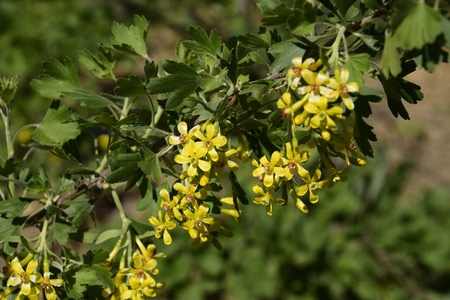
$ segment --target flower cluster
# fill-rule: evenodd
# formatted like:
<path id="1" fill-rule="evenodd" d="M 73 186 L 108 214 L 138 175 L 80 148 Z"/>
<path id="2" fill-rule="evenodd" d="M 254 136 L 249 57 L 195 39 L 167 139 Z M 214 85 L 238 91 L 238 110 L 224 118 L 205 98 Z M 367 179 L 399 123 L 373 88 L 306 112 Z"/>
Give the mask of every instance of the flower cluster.
<path id="1" fill-rule="evenodd" d="M 132 254 L 132 264 L 126 268 L 126 263 L 125 254 L 121 258 L 118 270 L 112 277 L 114 284 L 114 291 L 107 287 L 103 292 L 103 297 L 111 297 L 108 299 L 115 300 L 129 299 L 136 300 L 143 300 L 149 298 L 157 297 L 157 290 L 163 287 L 164 283 L 157 283 L 153 276 L 159 273 L 157 266 L 157 258 L 165 257 L 166 255 L 162 253 L 155 253 L 155 244 L 149 244 L 146 248 L 143 243 L 136 236 L 136 243 L 139 249 Z M 115 256 L 114 249 L 108 261 L 112 262 Z"/>
<path id="2" fill-rule="evenodd" d="M 316 190 L 325 187 L 332 187 L 337 180 L 347 180 L 342 170 L 338 171 L 330 157 L 343 157 L 347 164 L 363 166 L 366 162 L 359 158 L 352 131 L 353 121 L 351 115 L 354 105 L 351 94 L 359 92 L 359 87 L 357 83 L 349 81 L 349 71 L 338 67 L 334 68 L 334 76 L 320 69 L 322 65 L 320 60 L 296 58 L 293 61 L 294 67 L 287 72 L 286 79 L 289 87 L 277 102 L 277 106 L 281 111 L 283 118 L 287 120 L 286 135 L 289 137 L 282 149 L 282 153 L 276 151 L 271 154 L 270 161 L 265 155 L 257 161 L 253 160 L 254 167 L 253 176 L 262 182 L 263 186 L 257 184 L 253 186 L 253 190 L 258 196 L 253 198 L 254 203 L 265 205 L 270 216 L 273 204 L 285 204 L 287 199 L 276 198 L 275 193 L 284 183 L 285 188 L 300 210 L 306 213 L 308 209 L 300 198 L 308 198 L 311 203 L 315 203 L 320 199 Z M 312 151 L 319 153 L 320 161 L 312 175 L 301 165 L 308 162 Z M 307 130 L 308 134 L 304 147 L 298 144 L 297 136 L 299 131 Z M 321 181 L 322 173 L 321 168 L 326 169 L 327 176 Z"/>
<path id="3" fill-rule="evenodd" d="M 43 260 L 43 275 L 38 271 L 39 267 L 38 261 L 34 259 L 32 254 L 28 254 L 25 258 L 21 260 L 17 257 L 15 257 L 11 260 L 7 261 L 7 265 L 4 269 L 4 275 L 9 276 L 7 283 L 7 289 L 0 292 L 0 299 L 6 299 L 6 296 L 19 290 L 19 292 L 16 299 L 20 299 L 24 296 L 32 300 L 40 299 L 40 294 L 44 293 L 47 300 L 56 300 L 57 295 L 54 287 L 60 287 L 64 283 L 63 279 L 51 279 L 52 272 L 50 274 L 49 261 L 46 259 Z"/>
<path id="4" fill-rule="evenodd" d="M 180 122 L 177 127 L 180 136 L 169 136 L 169 143 L 173 145 L 179 145 L 180 153 L 174 156 L 175 163 L 182 164 L 183 168 L 180 178 L 181 182 L 177 182 L 173 185 L 172 194 L 166 189 L 161 189 L 159 193 L 162 199 L 158 213 L 158 218 L 151 216 L 148 221 L 155 227 L 155 238 L 163 238 L 165 244 L 169 245 L 172 241 L 169 231 L 175 228 L 178 224 L 189 233 L 195 244 L 206 242 L 211 242 L 217 247 L 221 247 L 216 238 L 219 233 L 227 236 L 233 235 L 221 225 L 218 219 L 210 215 L 211 211 L 210 206 L 206 205 L 208 194 L 212 197 L 210 184 L 217 178 L 222 176 L 225 168 L 235 171 L 239 168 L 238 164 L 230 159 L 239 152 L 243 160 L 245 159 L 245 148 L 242 144 L 240 149 L 224 149 L 228 142 L 227 138 L 220 133 L 220 129 L 212 124 L 204 124 L 203 129 L 198 125 L 189 130 L 186 122 Z M 222 213 L 238 218 L 239 213 L 233 208 L 221 209 Z"/>

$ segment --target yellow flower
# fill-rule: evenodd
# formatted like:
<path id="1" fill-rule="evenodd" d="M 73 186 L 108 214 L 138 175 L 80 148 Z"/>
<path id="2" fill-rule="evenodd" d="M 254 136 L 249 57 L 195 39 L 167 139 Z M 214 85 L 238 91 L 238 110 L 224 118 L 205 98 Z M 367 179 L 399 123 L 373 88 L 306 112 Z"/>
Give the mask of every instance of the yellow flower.
<path id="1" fill-rule="evenodd" d="M 322 133 L 323 138 L 328 141 L 330 140 L 330 133 L 326 130 L 330 129 L 335 131 L 338 127 L 331 117 L 335 117 L 342 118 L 343 109 L 338 106 L 334 106 L 328 109 L 328 102 L 325 97 L 321 97 L 317 102 L 309 102 L 305 105 L 304 109 L 311 114 L 314 114 L 310 121 L 311 128 L 320 128 Z"/>
<path id="2" fill-rule="evenodd" d="M 174 158 L 175 162 L 181 164 L 185 164 L 183 163 L 189 164 L 187 171 L 187 175 L 192 178 L 198 175 L 198 168 L 205 172 L 209 171 L 211 167 L 211 163 L 205 160 L 200 159 L 207 154 L 208 150 L 200 144 L 196 143 L 195 144 L 192 140 L 187 143 L 183 149 L 181 154 L 177 154 Z"/>
<path id="3" fill-rule="evenodd" d="M 244 164 L 245 163 L 249 160 L 249 152 L 248 143 L 246 139 L 244 138 L 242 134 L 239 134 L 238 137 L 238 146 L 236 149 L 236 155 L 235 153 L 236 158 L 241 160 Z"/>
<path id="4" fill-rule="evenodd" d="M 195 185 L 189 184 L 187 189 L 183 184 L 179 183 L 175 183 L 173 187 L 176 190 L 184 195 L 181 199 L 180 207 L 182 208 L 186 206 L 189 202 L 192 205 L 197 205 L 197 199 L 203 200 L 207 197 L 207 193 L 205 189 L 200 190 L 202 191 L 196 192 L 197 188 L 197 186 Z"/>
<path id="5" fill-rule="evenodd" d="M 34 284 L 40 279 L 41 275 L 36 272 L 37 264 L 37 260 L 30 260 L 27 265 L 26 272 L 23 268 L 17 257 L 15 257 L 11 262 L 13 270 L 13 274 L 7 281 L 7 287 L 21 285 L 21 291 L 23 295 L 27 296 L 31 294 L 32 283 Z"/>
<path id="6" fill-rule="evenodd" d="M 213 124 L 208 124 L 206 128 L 206 137 L 202 132 L 198 130 L 193 134 L 202 141 L 196 143 L 200 145 L 206 149 L 212 161 L 218 161 L 218 154 L 215 147 L 220 147 L 224 146 L 227 142 L 227 137 L 220 135 L 218 131 Z"/>
<path id="7" fill-rule="evenodd" d="M 46 299 L 49 300 L 55 300 L 57 297 L 54 287 L 55 286 L 59 287 L 60 286 L 64 283 L 64 279 L 50 279 L 51 272 L 44 272 L 44 276 L 40 278 L 37 282 L 39 284 L 37 287 L 38 292 L 36 294 L 40 293 L 43 290 L 45 294 Z"/>
<path id="8" fill-rule="evenodd" d="M 124 291 L 122 295 L 124 300 L 125 299 L 140 300 L 144 300 L 148 297 L 156 297 L 156 283 L 151 276 L 145 277 L 143 274 L 138 275 L 146 278 L 142 280 L 134 280 L 133 281 L 131 277 L 129 282 L 131 289 Z"/>
<path id="9" fill-rule="evenodd" d="M 173 145 L 184 144 L 189 142 L 192 138 L 197 130 L 199 130 L 199 125 L 195 126 L 188 131 L 187 128 L 188 128 L 186 122 L 180 122 L 177 126 L 178 131 L 180 134 L 180 136 L 175 136 L 173 135 L 169 136 L 169 143 Z"/>
<path id="10" fill-rule="evenodd" d="M 308 98 L 305 96 L 303 99 L 292 104 L 292 96 L 290 92 L 284 92 L 282 96 L 277 102 L 277 108 L 282 110 L 283 119 L 284 118 L 291 120 L 291 122 L 294 122 L 294 114 L 298 109 L 302 107 L 307 100 Z"/>
<path id="11" fill-rule="evenodd" d="M 264 190 L 257 184 L 253 186 L 253 192 L 257 194 L 262 196 L 252 198 L 252 201 L 257 204 L 261 204 L 265 206 L 266 208 L 267 214 L 271 216 L 273 212 L 272 210 L 273 208 L 273 203 L 281 205 L 285 204 L 285 200 L 280 198 L 276 198 L 274 197 L 275 189 L 272 187 L 267 187 L 267 191 L 265 193 Z"/>
<path id="12" fill-rule="evenodd" d="M 322 64 L 320 59 L 316 63 L 315 60 L 311 58 L 307 58 L 303 63 L 303 61 L 301 57 L 297 57 L 292 60 L 294 67 L 287 72 L 286 77 L 295 76 L 295 77 L 292 83 L 291 82 L 291 87 L 293 90 L 297 89 L 299 82 L 302 77 L 305 70 L 314 70 Z"/>
<path id="13" fill-rule="evenodd" d="M 158 274 L 158 270 L 156 266 L 157 262 L 156 263 L 156 258 L 163 258 L 167 256 L 163 253 L 155 253 L 156 246 L 153 244 L 149 244 L 146 248 L 144 245 L 137 236 L 135 240 L 142 254 L 141 255 L 141 259 L 143 263 L 143 267 L 146 271 L 150 271 L 153 274 Z"/>
<path id="14" fill-rule="evenodd" d="M 162 219 L 162 214 L 160 209 L 158 212 L 159 220 L 154 217 L 153 216 L 149 217 L 149 222 L 153 225 L 155 226 L 155 237 L 159 239 L 160 237 L 161 239 L 161 234 L 163 231 L 163 238 L 164 242 L 166 245 L 170 245 L 172 243 L 172 239 L 168 230 L 170 230 L 176 227 L 176 223 L 171 219 L 170 214 L 166 213 L 165 216 L 165 220 Z"/>
<path id="15" fill-rule="evenodd" d="M 314 102 L 318 101 L 321 96 L 325 96 L 330 97 L 333 90 L 326 87 L 325 84 L 329 78 L 328 74 L 321 71 L 317 73 L 313 72 L 309 70 L 305 70 L 302 73 L 304 80 L 309 84 L 298 88 L 297 90 L 300 94 L 305 95 L 309 95 L 309 102 Z"/>
<path id="16" fill-rule="evenodd" d="M 228 159 L 232 155 L 236 154 L 237 150 L 235 149 L 231 149 L 223 153 L 224 152 L 219 152 L 219 158 L 216 163 L 214 169 L 214 175 L 217 177 L 221 177 L 223 174 L 223 170 L 225 166 L 229 166 L 228 167 L 231 171 L 235 171 L 239 169 L 239 165 L 236 163 Z"/>
<path id="17" fill-rule="evenodd" d="M 328 86 L 335 90 L 331 94 L 331 99 L 336 100 L 340 96 L 348 110 L 354 110 L 354 104 L 349 94 L 351 92 L 359 92 L 359 85 L 355 82 L 347 83 L 349 77 L 349 73 L 348 69 L 343 69 L 335 68 L 335 78 L 329 78 Z"/>
<path id="18" fill-rule="evenodd" d="M 179 220 L 180 221 L 182 220 L 182 216 L 177 207 L 180 200 L 178 196 L 174 196 L 171 201 L 168 191 L 165 189 L 161 189 L 159 195 L 163 198 L 163 202 L 162 200 L 160 205 L 166 213 L 173 214 L 175 218 Z"/>
<path id="19" fill-rule="evenodd" d="M 283 167 L 282 168 L 283 163 L 279 151 L 274 151 L 271 156 L 271 161 L 269 162 L 265 155 L 260 160 L 260 164 L 255 160 L 252 161 L 253 166 L 257 167 L 253 172 L 253 176 L 256 177 L 262 181 L 266 187 L 271 187 L 274 182 L 274 176 L 284 177 L 285 171 Z"/>
<path id="20" fill-rule="evenodd" d="M 207 217 L 206 215 L 209 210 L 209 206 L 203 204 L 199 206 L 194 206 L 194 212 L 186 208 L 183 212 L 188 219 L 187 221 L 182 224 L 183 228 L 188 230 L 190 236 L 193 239 L 201 238 L 199 239 L 203 242 L 208 241 L 209 233 L 206 224 L 213 224 L 215 220 L 213 217 Z"/>
<path id="21" fill-rule="evenodd" d="M 307 161 L 309 159 L 310 155 L 308 151 L 303 151 L 299 153 L 298 153 L 296 148 L 292 149 L 291 144 L 290 142 L 286 143 L 286 153 L 287 159 L 282 157 L 283 163 L 285 166 L 285 173 L 284 178 L 288 180 L 292 179 L 293 176 L 296 170 L 299 174 L 300 174 L 305 171 L 303 167 L 299 165 L 301 164 L 300 163 Z"/>
<path id="22" fill-rule="evenodd" d="M 338 171 L 334 168 L 331 168 L 327 169 L 327 174 L 328 172 L 326 179 L 328 188 L 332 188 L 337 181 L 339 181 L 346 182 L 348 178 L 344 173 L 348 167 L 346 168 Z"/>
<path id="23" fill-rule="evenodd" d="M 326 180 L 321 181 L 317 181 L 321 178 L 321 173 L 320 169 L 316 169 L 315 173 L 311 179 L 310 175 L 309 172 L 308 172 L 301 174 L 301 177 L 305 184 L 301 186 L 297 189 L 297 195 L 302 196 L 309 192 L 309 199 L 311 203 L 316 203 L 319 199 L 319 197 L 316 190 L 323 187 L 326 182 Z"/>

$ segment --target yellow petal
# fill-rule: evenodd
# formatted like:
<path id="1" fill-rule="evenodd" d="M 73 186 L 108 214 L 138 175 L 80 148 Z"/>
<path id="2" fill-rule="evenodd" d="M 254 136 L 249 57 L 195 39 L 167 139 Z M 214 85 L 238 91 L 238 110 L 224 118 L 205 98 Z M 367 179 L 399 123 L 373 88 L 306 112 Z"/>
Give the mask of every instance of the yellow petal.
<path id="1" fill-rule="evenodd" d="M 186 122 L 180 122 L 177 126 L 177 128 L 180 134 L 187 134 L 187 126 Z"/>
<path id="2" fill-rule="evenodd" d="M 174 158 L 175 162 L 179 164 L 190 163 L 191 159 L 190 157 L 185 156 L 181 154 L 176 154 Z"/>
<path id="3" fill-rule="evenodd" d="M 210 162 L 208 162 L 204 160 L 199 160 L 198 163 L 198 165 L 202 171 L 207 172 L 211 169 L 211 165 Z"/>
<path id="4" fill-rule="evenodd" d="M 172 239 L 170 234 L 167 229 L 165 231 L 164 229 L 164 234 L 163 238 L 164 242 L 166 245 L 170 245 L 172 243 Z"/>
<path id="5" fill-rule="evenodd" d="M 297 193 L 300 197 L 301 196 L 305 195 L 308 191 L 309 190 L 308 185 L 307 186 L 306 184 L 301 186 L 297 189 Z"/>
<path id="6" fill-rule="evenodd" d="M 269 187 L 271 187 L 273 184 L 273 175 L 265 175 L 263 180 L 264 186 Z"/>

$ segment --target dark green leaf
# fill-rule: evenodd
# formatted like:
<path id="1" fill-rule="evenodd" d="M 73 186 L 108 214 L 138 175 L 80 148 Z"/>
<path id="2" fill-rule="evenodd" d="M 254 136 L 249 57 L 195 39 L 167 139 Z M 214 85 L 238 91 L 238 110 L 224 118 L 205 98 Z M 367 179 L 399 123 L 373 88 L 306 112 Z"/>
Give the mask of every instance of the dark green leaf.
<path id="1" fill-rule="evenodd" d="M 237 179 L 236 174 L 235 176 L 234 172 L 230 171 L 229 174 L 230 184 L 231 182 L 232 188 L 232 193 L 234 198 L 238 198 L 240 202 L 244 204 L 244 205 L 248 205 L 249 203 L 248 198 L 247 200 L 246 194 L 244 190 Z"/>
<path id="2" fill-rule="evenodd" d="M 87 90 L 81 89 L 73 89 L 73 90 L 61 93 L 63 96 L 72 98 L 75 100 L 80 102 L 81 106 L 85 106 L 91 108 L 99 108 L 104 107 L 115 106 L 115 104 L 110 100 L 97 94 Z"/>
<path id="3" fill-rule="evenodd" d="M 79 81 L 77 67 L 70 58 L 66 57 L 64 60 L 64 64 L 53 58 L 43 63 L 45 73 L 38 79 L 34 79 L 31 83 L 32 88 L 36 91 L 43 97 L 54 99 L 60 97 L 64 91 L 71 91 L 79 88 Z"/>
<path id="4" fill-rule="evenodd" d="M 15 162 L 15 160 L 12 156 L 11 158 L 7 159 L 3 166 L 0 166 L 0 175 L 5 176 L 7 176 L 15 172 L 18 167 L 19 167 L 19 163 Z"/>
<path id="5" fill-rule="evenodd" d="M 369 141 L 377 141 L 376 135 L 372 131 L 373 127 L 367 124 L 362 118 L 362 117 L 356 114 L 355 116 L 354 137 L 359 149 L 363 155 L 373 157 L 373 150 L 371 146 Z"/>
<path id="6" fill-rule="evenodd" d="M 145 174 L 152 177 L 155 182 L 159 182 L 161 179 L 163 175 L 161 169 L 158 158 L 158 156 L 149 149 L 145 147 L 143 147 L 143 152 L 144 160 L 139 162 L 138 165 Z"/>
<path id="7" fill-rule="evenodd" d="M 20 216 L 29 204 L 29 201 L 23 201 L 18 198 L 11 198 L 13 199 L 9 199 L 2 201 L 0 201 L 0 214 L 4 214 L 7 218 L 16 217 Z"/>
<path id="8" fill-rule="evenodd" d="M 88 217 L 91 212 L 93 208 L 93 202 L 88 200 L 83 199 L 85 200 L 65 200 L 63 203 L 68 206 L 64 211 L 68 216 L 71 220 L 73 225 L 75 226 L 79 226 Z"/>
<path id="9" fill-rule="evenodd" d="M 143 174 L 137 163 L 143 160 L 140 155 L 136 153 L 125 153 L 123 154 L 119 154 L 116 156 L 112 156 L 110 159 L 111 168 L 112 172 L 107 180 L 110 183 L 123 182 L 127 182 L 126 189 L 130 188 L 141 178 Z"/>
<path id="10" fill-rule="evenodd" d="M 262 1 L 258 1 L 257 6 L 259 10 L 262 15 L 271 15 L 273 14 L 273 10 L 281 3 L 280 0 L 260 0 Z"/>
<path id="11" fill-rule="evenodd" d="M 143 96 L 147 95 L 147 92 L 143 83 L 137 75 L 130 75 L 129 79 L 124 78 L 120 78 L 116 81 L 117 86 L 114 90 L 115 94 L 120 96 L 129 97 L 136 97 Z"/>
<path id="12" fill-rule="evenodd" d="M 267 49 L 269 48 L 269 44 L 263 39 L 259 36 L 251 33 L 244 36 L 239 36 L 238 39 L 239 43 L 240 41 L 240 46 L 245 47 L 251 49 L 258 49 L 260 48 Z"/>
<path id="13" fill-rule="evenodd" d="M 79 59 L 82 64 L 96 77 L 101 78 L 115 79 L 114 72 L 115 61 L 111 53 L 111 49 L 104 46 L 105 45 L 100 45 L 98 49 L 99 53 L 98 52 L 98 57 L 96 57 L 88 51 L 84 50 L 79 52 Z"/>
<path id="14" fill-rule="evenodd" d="M 216 29 L 212 30 L 209 37 L 203 28 L 199 27 L 190 26 L 188 29 L 188 34 L 192 37 L 194 41 L 187 41 L 183 42 L 184 46 L 188 49 L 192 51 L 197 54 L 209 54 L 214 56 L 219 53 L 222 43 L 222 39 L 219 33 Z"/>
<path id="15" fill-rule="evenodd" d="M 144 177 L 141 183 L 138 187 L 140 192 L 141 198 L 141 199 L 137 204 L 135 209 L 138 211 L 142 211 L 147 209 L 153 204 L 157 202 L 154 199 L 153 192 L 153 188 L 148 178 Z"/>
<path id="16" fill-rule="evenodd" d="M 122 52 L 126 54 L 138 55 L 143 57 L 147 57 L 146 38 L 149 24 L 146 19 L 142 16 L 135 16 L 134 21 L 135 25 L 131 25 L 128 29 L 125 25 L 114 22 L 111 30 L 112 30 L 111 42 L 115 50 Z"/>
<path id="17" fill-rule="evenodd" d="M 147 88 L 150 94 L 171 93 L 166 103 L 166 109 L 170 110 L 174 109 L 180 105 L 184 99 L 188 97 L 199 86 L 198 79 L 199 78 L 197 72 L 193 69 L 185 64 L 166 60 L 164 60 L 160 63 L 164 70 L 171 74 L 163 77 L 153 78 L 149 80 L 151 81 L 147 84 Z"/>
<path id="18" fill-rule="evenodd" d="M 147 60 L 146 60 L 144 68 L 145 78 L 145 82 L 146 84 L 151 80 L 149 79 L 157 77 L 158 73 L 158 68 L 154 61 L 150 62 Z"/>
<path id="19" fill-rule="evenodd" d="M 83 263 L 89 265 L 93 265 L 102 263 L 106 263 L 109 256 L 109 252 L 102 249 L 97 249 L 93 251 L 89 250 L 86 254 L 83 255 Z"/>
<path id="20" fill-rule="evenodd" d="M 73 115 L 68 106 L 65 105 L 58 108 L 50 108 L 47 112 L 42 121 L 33 133 L 32 136 L 35 141 L 43 145 L 53 145 L 62 144 L 72 139 L 75 139 L 80 133 L 77 123 L 72 121 Z"/>
<path id="21" fill-rule="evenodd" d="M 264 26 L 272 26 L 276 25 L 285 24 L 290 16 L 294 13 L 292 9 L 287 7 L 283 2 L 275 7 L 270 15 L 268 15 L 264 16 L 261 20 Z M 266 12 L 269 13 L 269 11 Z"/>
<path id="22" fill-rule="evenodd" d="M 392 78 L 387 79 L 383 76 L 380 76 L 380 80 L 382 84 L 385 91 L 388 102 L 388 105 L 393 115 L 397 118 L 399 114 L 403 118 L 409 120 L 409 115 L 401 100 L 402 98 L 412 104 L 415 104 L 422 99 L 423 99 L 423 95 L 420 91 L 420 86 L 416 85 L 415 84 L 401 78 Z"/>
<path id="23" fill-rule="evenodd" d="M 281 71 L 287 68 L 292 67 L 292 59 L 296 57 L 302 57 L 306 51 L 297 45 L 292 42 L 299 40 L 295 39 L 290 39 L 275 44 L 270 48 L 268 52 L 275 56 L 275 59 L 272 64 L 269 71 L 273 74 Z"/>

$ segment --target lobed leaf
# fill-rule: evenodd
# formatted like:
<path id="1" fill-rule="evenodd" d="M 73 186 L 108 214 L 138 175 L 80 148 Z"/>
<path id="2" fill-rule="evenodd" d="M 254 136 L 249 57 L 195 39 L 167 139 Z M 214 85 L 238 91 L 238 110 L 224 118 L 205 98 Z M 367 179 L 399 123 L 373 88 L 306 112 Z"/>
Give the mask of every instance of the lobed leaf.
<path id="1" fill-rule="evenodd" d="M 63 91 L 70 91 L 79 88 L 79 81 L 77 68 L 74 62 L 67 56 L 64 60 L 64 64 L 53 58 L 43 63 L 44 70 L 44 74 L 39 77 L 41 78 L 32 80 L 31 84 L 32 88 L 36 91 L 43 97 L 55 99 L 61 97 Z"/>

